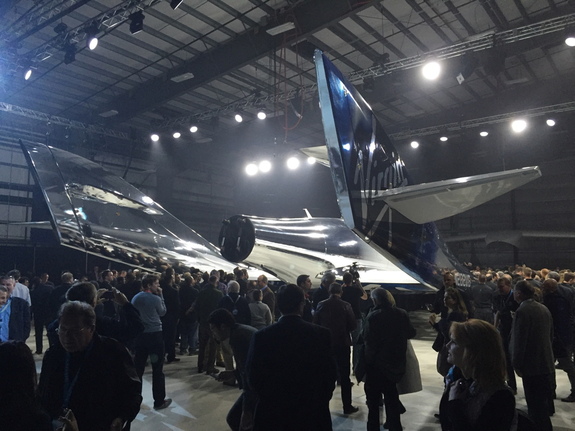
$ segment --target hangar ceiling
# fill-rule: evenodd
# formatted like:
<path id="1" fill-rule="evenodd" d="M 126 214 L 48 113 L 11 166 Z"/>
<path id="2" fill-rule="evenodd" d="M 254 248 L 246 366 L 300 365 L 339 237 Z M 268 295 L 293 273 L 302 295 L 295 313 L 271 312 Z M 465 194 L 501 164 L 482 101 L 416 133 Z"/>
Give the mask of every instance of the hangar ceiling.
<path id="1" fill-rule="evenodd" d="M 401 150 L 408 150 L 411 139 L 424 139 L 420 155 L 408 154 L 412 172 L 422 182 L 525 166 L 575 156 L 572 138 L 575 134 L 575 48 L 565 45 L 565 36 L 575 29 L 575 4 L 574 0 L 182 0 L 3 0 L 0 5 L 0 121 L 3 133 L 10 129 L 57 135 L 55 128 L 62 126 L 61 136 L 78 131 L 84 134 L 76 146 L 130 157 L 121 171 L 137 168 L 131 157 L 134 151 L 149 164 L 154 149 L 149 137 L 153 131 L 167 141 L 178 130 L 187 146 L 186 153 L 232 155 L 234 160 L 245 160 L 267 140 L 286 151 L 323 144 L 324 140 L 318 109 L 312 53 L 319 48 L 357 85 Z M 559 122 L 552 133 L 533 135 L 532 140 L 545 142 L 548 146 L 518 152 L 502 132 L 491 133 L 499 140 L 490 147 L 475 146 L 477 135 L 484 126 L 499 126 L 520 114 L 542 122 L 551 115 Z M 427 81 L 421 78 L 421 66 L 431 58 L 439 61 L 444 71 L 436 81 Z M 272 131 L 258 133 L 256 112 L 265 108 Z M 99 36 L 98 48 L 91 50 L 85 46 L 91 32 Z M 240 110 L 245 120 L 240 126 L 232 119 Z M 207 182 L 209 168 L 204 165 L 198 171 Z M 450 136 L 447 145 L 438 143 L 441 135 Z M 22 78 L 29 67 L 33 71 L 29 80 Z M 189 133 L 191 125 L 198 125 L 198 133 Z M 143 31 L 136 32 L 142 15 Z M 140 169 L 149 174 L 148 164 Z"/>

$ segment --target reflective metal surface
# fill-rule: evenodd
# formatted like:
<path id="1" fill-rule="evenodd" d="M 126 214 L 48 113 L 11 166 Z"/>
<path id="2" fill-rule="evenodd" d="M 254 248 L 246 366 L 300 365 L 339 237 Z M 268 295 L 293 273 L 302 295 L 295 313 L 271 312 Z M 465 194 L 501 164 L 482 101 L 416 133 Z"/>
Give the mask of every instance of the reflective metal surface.
<path id="1" fill-rule="evenodd" d="M 342 219 L 328 218 L 307 218 L 273 219 L 242 215 L 231 217 L 223 223 L 220 238 L 220 247 L 225 258 L 236 257 L 253 266 L 259 266 L 273 273 L 280 279 L 293 283 L 299 275 L 308 273 L 317 286 L 324 272 L 330 270 L 340 275 L 352 265 L 356 263 L 362 284 L 384 284 L 395 287 L 404 287 L 413 290 L 427 290 L 420 282 L 411 277 L 402 269 L 391 263 L 348 228 Z"/>
<path id="2" fill-rule="evenodd" d="M 322 118 L 334 184 L 343 219 L 350 228 L 385 257 L 406 271 L 410 276 L 428 285 L 439 286 L 441 282 L 440 275 L 443 269 L 454 269 L 463 274 L 468 272 L 448 250 L 434 223 L 416 224 L 388 205 L 384 199 L 378 199 L 378 192 L 412 184 L 404 163 L 368 104 L 358 92 L 320 51 L 316 50 L 315 61 Z M 468 276 L 459 281 L 467 284 Z M 427 211 L 423 206 L 420 211 Z"/>
<path id="3" fill-rule="evenodd" d="M 51 213 L 51 224 L 62 245 L 120 262 L 152 270 L 159 269 L 164 262 L 209 270 L 216 268 L 231 271 L 235 265 L 221 258 L 218 249 L 169 213 L 156 202 L 125 181 L 94 163 L 77 155 L 40 144 L 22 143 L 22 148 L 36 181 L 39 185 Z"/>

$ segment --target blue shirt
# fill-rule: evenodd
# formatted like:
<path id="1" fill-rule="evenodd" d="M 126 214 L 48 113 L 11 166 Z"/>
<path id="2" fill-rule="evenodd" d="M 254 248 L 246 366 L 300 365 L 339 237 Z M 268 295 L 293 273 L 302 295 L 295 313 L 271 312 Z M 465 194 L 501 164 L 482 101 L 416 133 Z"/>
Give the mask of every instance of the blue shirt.
<path id="1" fill-rule="evenodd" d="M 0 310 L 0 342 L 9 341 L 9 324 L 11 312 L 11 308 L 12 298 L 10 297 L 7 302 Z"/>
<path id="2" fill-rule="evenodd" d="M 162 325 L 160 317 L 166 315 L 166 308 L 163 296 L 159 296 L 151 293 L 143 291 L 134 296 L 132 303 L 139 312 L 141 320 L 144 326 L 144 333 L 158 332 L 162 331 Z"/>

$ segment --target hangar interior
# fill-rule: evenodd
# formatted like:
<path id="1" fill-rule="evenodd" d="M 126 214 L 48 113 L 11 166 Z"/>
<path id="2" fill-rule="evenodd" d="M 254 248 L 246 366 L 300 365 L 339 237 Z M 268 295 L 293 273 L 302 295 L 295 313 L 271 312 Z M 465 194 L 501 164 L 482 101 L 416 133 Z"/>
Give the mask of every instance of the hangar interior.
<path id="1" fill-rule="evenodd" d="M 350 0 L 63 0 L 5 0 L 0 6 L 0 189 L 0 237 L 3 244 L 31 245 L 30 228 L 5 223 L 31 220 L 37 193 L 18 145 L 18 139 L 41 142 L 82 155 L 128 180 L 210 241 L 216 242 L 221 219 L 240 213 L 271 217 L 302 217 L 306 207 L 313 216 L 340 216 L 328 168 L 304 163 L 294 172 L 284 168 L 288 156 L 302 157 L 300 149 L 324 144 L 312 59 L 313 50 L 321 49 L 361 92 L 391 136 L 416 184 L 529 166 L 540 166 L 542 178 L 483 206 L 437 223 L 458 259 L 482 266 L 520 265 L 573 268 L 574 204 L 575 49 L 564 42 L 575 30 L 575 2 L 569 0 L 419 0 L 368 1 Z M 431 59 L 440 62 L 441 76 L 433 81 L 422 79 L 421 68 Z M 245 165 L 267 159 L 273 164 L 271 172 L 246 176 Z M 510 129 L 511 120 L 525 118 L 528 129 L 515 135 Z M 98 46 L 92 50 L 87 45 L 93 35 L 98 37 Z M 260 110 L 267 114 L 263 121 L 256 116 Z M 242 114 L 243 122 L 235 122 L 234 115 Z"/>

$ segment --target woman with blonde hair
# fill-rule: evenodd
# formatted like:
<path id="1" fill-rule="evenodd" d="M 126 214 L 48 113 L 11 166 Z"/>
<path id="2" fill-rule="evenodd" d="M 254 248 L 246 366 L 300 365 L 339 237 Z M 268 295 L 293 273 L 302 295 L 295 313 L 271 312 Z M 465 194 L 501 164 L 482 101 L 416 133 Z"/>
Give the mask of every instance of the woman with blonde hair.
<path id="1" fill-rule="evenodd" d="M 450 340 L 447 345 L 448 351 L 448 362 L 459 368 L 464 377 L 447 386 L 440 404 L 440 419 L 443 431 L 473 431 L 477 430 L 508 431 L 516 427 L 515 399 L 511 390 L 506 384 L 506 363 L 500 335 L 492 324 L 478 319 L 471 319 L 465 322 L 454 322 L 450 329 Z"/>

